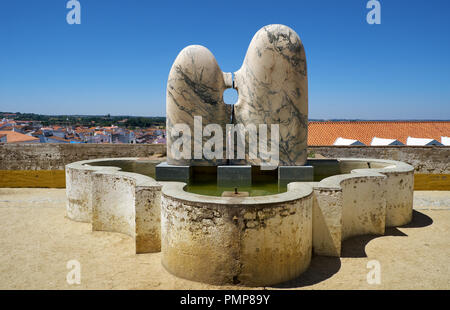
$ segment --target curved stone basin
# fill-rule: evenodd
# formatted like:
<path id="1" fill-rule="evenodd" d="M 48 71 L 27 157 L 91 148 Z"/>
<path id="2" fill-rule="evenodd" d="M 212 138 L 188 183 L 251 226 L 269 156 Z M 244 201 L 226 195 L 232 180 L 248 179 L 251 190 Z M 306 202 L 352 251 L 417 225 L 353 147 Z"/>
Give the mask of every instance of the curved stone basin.
<path id="1" fill-rule="evenodd" d="M 233 198 L 206 196 L 185 192 L 185 183 L 175 182 L 157 182 L 150 177 L 135 173 L 122 171 L 118 167 L 98 165 L 135 162 L 138 167 L 142 162 L 137 158 L 121 158 L 82 161 L 66 165 L 67 203 L 67 216 L 73 220 L 91 222 L 93 230 L 115 231 L 127 234 L 135 239 L 137 253 L 162 251 L 162 263 L 169 272 L 184 278 L 214 284 L 237 284 L 253 286 L 272 285 L 295 278 L 308 268 L 312 253 L 330 256 L 340 256 L 342 241 L 352 236 L 366 234 L 384 235 L 385 227 L 405 225 L 412 220 L 413 187 L 413 167 L 402 162 L 386 160 L 348 158 L 338 159 L 339 170 L 344 174 L 327 177 L 318 182 L 295 182 L 288 184 L 287 192 L 269 196 Z"/>
<path id="2" fill-rule="evenodd" d="M 313 195 L 312 187 L 307 185 L 297 189 L 270 196 L 248 197 L 218 197 L 198 195 L 184 191 L 185 183 L 172 182 L 163 186 L 161 212 L 162 262 L 166 269 L 178 276 L 193 280 L 215 284 L 239 283 L 258 286 L 283 282 L 296 277 L 306 270 L 310 263 L 312 243 L 312 217 Z"/>

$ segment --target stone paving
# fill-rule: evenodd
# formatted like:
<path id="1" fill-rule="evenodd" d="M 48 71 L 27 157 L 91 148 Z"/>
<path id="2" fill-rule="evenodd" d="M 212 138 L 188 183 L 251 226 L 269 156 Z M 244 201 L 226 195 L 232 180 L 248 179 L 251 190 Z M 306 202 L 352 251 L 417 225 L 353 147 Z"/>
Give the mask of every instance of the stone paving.
<path id="1" fill-rule="evenodd" d="M 74 222 L 65 217 L 65 189 L 0 189 L 0 289 L 222 289 L 240 289 L 244 287 L 219 287 L 190 281 L 178 278 L 168 273 L 161 265 L 161 253 L 135 255 L 132 237 L 117 233 L 92 232 L 91 224 Z M 343 241 L 342 257 L 338 258 L 314 256 L 308 270 L 297 279 L 269 288 L 277 289 L 450 289 L 450 192 L 415 192 L 415 202 L 413 222 L 402 227 L 387 229 L 385 236 L 360 236 Z M 68 260 L 77 259 L 81 265 L 81 285 L 69 285 L 66 280 Z M 381 284 L 367 284 L 368 264 L 372 260 L 379 261 L 381 268 Z"/>

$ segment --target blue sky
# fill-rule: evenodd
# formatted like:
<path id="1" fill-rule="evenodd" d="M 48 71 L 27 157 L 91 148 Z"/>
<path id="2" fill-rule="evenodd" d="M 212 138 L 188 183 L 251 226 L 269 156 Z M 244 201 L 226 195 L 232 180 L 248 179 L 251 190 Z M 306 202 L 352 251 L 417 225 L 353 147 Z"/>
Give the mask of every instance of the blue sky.
<path id="1" fill-rule="evenodd" d="M 189 44 L 202 44 L 211 50 L 223 71 L 234 72 L 240 68 L 252 35 L 264 25 L 275 23 L 288 25 L 300 35 L 306 49 L 309 80 L 309 118 L 386 119 L 450 119 L 450 1 L 441 0 L 381 0 L 381 25 L 369 25 L 366 21 L 366 0 L 282 1 L 193 1 L 81 0 L 81 25 L 69 25 L 66 21 L 66 0 L 0 0 L 0 111 L 27 112 L 46 114 L 98 114 L 160 116 L 165 115 L 165 92 L 169 70 L 179 51 Z M 224 99 L 229 103 L 236 101 L 237 96 L 234 90 L 227 90 Z"/>

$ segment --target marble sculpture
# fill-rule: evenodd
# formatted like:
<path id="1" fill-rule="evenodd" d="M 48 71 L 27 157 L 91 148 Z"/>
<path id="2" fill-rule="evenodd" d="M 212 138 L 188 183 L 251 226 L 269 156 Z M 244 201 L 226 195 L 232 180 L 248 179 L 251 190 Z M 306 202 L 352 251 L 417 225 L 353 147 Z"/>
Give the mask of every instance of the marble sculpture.
<path id="1" fill-rule="evenodd" d="M 279 166 L 298 166 L 305 165 L 307 154 L 308 94 L 306 57 L 302 42 L 294 30 L 284 25 L 268 25 L 259 30 L 254 36 L 250 44 L 242 67 L 234 74 L 222 72 L 213 54 L 205 47 L 198 45 L 192 45 L 185 48 L 180 52 L 171 68 L 167 86 L 167 162 L 171 165 L 219 165 L 226 164 L 225 145 L 223 159 L 194 159 L 194 140 L 191 149 L 191 159 L 176 159 L 171 150 L 171 144 L 179 137 L 172 135 L 171 130 L 175 124 L 183 123 L 188 125 L 194 133 L 194 116 L 201 116 L 203 127 L 212 122 L 223 127 L 223 134 L 226 135 L 226 125 L 231 123 L 244 125 L 279 124 Z M 238 101 L 233 107 L 224 103 L 223 94 L 227 88 L 235 88 L 238 93 Z M 250 165 L 259 165 L 258 159 L 250 159 L 248 155 L 242 163 Z M 205 143 L 209 137 L 200 137 Z M 270 134 L 268 134 L 268 145 L 270 145 Z"/>

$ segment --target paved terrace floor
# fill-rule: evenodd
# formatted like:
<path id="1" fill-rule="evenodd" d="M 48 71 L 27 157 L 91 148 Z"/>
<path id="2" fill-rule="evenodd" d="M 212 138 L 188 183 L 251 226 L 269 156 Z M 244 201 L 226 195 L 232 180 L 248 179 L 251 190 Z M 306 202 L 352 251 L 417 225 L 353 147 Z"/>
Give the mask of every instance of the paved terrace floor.
<path id="1" fill-rule="evenodd" d="M 65 217 L 65 189 L 0 189 L 0 289 L 201 289 L 236 288 L 213 286 L 181 279 L 169 274 L 160 264 L 161 253 L 134 255 L 132 238 L 118 233 L 92 232 L 90 224 L 74 222 Z M 412 223 L 403 227 L 388 229 L 385 236 L 363 236 L 350 239 L 343 243 L 343 257 L 335 258 L 314 256 L 309 270 L 297 279 L 273 288 L 308 289 L 450 289 L 450 192 L 425 192 L 415 192 L 414 219 Z M 81 285 L 68 285 L 66 281 L 67 272 L 66 263 L 74 258 L 81 263 Z M 381 267 L 381 285 L 369 285 L 366 280 L 368 260 L 379 260 Z"/>

